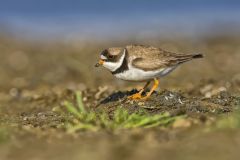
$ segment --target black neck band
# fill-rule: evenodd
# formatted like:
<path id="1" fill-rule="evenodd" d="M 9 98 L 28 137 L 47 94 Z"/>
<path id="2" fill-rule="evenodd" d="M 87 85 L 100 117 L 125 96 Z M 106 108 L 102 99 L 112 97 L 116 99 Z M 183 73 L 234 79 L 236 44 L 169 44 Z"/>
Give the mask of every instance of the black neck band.
<path id="1" fill-rule="evenodd" d="M 127 55 L 125 55 L 124 59 L 120 67 L 115 70 L 116 71 L 110 72 L 114 75 L 115 74 L 121 73 L 127 70 L 128 70 L 128 65 L 127 58 L 126 60 Z"/>

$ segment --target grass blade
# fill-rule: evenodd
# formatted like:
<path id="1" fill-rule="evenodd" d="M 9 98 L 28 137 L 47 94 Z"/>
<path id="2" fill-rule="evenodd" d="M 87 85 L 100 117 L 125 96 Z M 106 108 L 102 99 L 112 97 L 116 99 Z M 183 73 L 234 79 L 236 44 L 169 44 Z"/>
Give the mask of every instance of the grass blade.
<path id="1" fill-rule="evenodd" d="M 67 101 L 65 101 L 64 104 L 67 109 L 67 111 L 71 113 L 76 116 L 76 117 L 81 118 L 82 116 L 79 112 L 73 105 L 73 104 Z"/>
<path id="2" fill-rule="evenodd" d="M 81 113 L 86 113 L 86 111 L 84 105 L 82 101 L 82 92 L 77 91 L 76 94 L 76 99 L 78 108 Z"/>

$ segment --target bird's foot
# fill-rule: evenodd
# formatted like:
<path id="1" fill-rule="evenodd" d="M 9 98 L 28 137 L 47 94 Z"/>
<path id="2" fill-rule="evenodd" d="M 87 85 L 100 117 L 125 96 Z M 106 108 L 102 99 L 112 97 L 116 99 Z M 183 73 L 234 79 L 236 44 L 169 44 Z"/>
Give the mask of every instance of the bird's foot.
<path id="1" fill-rule="evenodd" d="M 146 96 L 142 96 L 142 94 L 144 90 L 149 83 L 149 82 L 146 84 L 144 88 L 139 91 L 139 92 L 128 97 L 128 99 L 137 100 L 145 100 L 149 98 L 157 87 L 158 87 L 159 82 L 155 77 L 154 82 L 154 84 L 150 91 L 151 92 L 148 92 Z"/>
<path id="2" fill-rule="evenodd" d="M 128 99 L 135 100 L 147 100 L 150 96 L 151 95 L 143 96 L 139 93 L 136 93 L 136 94 L 129 96 L 128 95 Z"/>
<path id="3" fill-rule="evenodd" d="M 138 92 L 139 93 L 136 93 L 130 96 L 128 96 L 128 99 L 136 100 L 137 99 L 142 99 L 143 97 L 142 98 L 142 93 Z"/>
<path id="4" fill-rule="evenodd" d="M 129 99 L 134 100 L 147 100 L 151 95 L 152 94 L 145 95 L 147 96 L 142 96 L 142 93 L 137 93 L 135 94 L 134 94 L 130 96 L 126 97 Z"/>

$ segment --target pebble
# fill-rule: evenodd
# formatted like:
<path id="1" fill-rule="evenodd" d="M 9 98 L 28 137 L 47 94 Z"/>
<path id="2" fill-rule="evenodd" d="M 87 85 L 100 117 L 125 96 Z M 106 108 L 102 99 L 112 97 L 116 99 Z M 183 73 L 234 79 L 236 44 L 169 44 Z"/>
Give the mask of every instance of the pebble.
<path id="1" fill-rule="evenodd" d="M 95 95 L 95 99 L 100 99 L 101 95 L 106 91 L 107 91 L 108 87 L 106 86 L 102 87 L 99 87 L 98 90 L 99 90 Z"/>
<path id="2" fill-rule="evenodd" d="M 23 117 L 23 120 L 26 121 L 28 120 L 28 117 Z"/>
<path id="3" fill-rule="evenodd" d="M 18 89 L 16 88 L 12 88 L 12 90 L 11 88 L 9 92 L 10 96 L 14 97 L 18 97 L 20 93 Z"/>
<path id="4" fill-rule="evenodd" d="M 145 105 L 145 103 L 143 102 L 139 102 L 138 105 L 141 106 Z"/>

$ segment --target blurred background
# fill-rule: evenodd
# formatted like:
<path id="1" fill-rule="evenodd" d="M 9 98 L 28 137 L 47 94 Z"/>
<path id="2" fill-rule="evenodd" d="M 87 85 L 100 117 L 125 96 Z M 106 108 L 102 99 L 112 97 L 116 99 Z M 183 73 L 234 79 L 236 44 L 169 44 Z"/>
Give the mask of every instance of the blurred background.
<path id="1" fill-rule="evenodd" d="M 69 88 L 80 87 L 78 88 L 94 87 L 109 84 L 120 88 L 129 84 L 115 79 L 106 70 L 93 67 L 98 58 L 99 52 L 105 48 L 116 46 L 124 46 L 127 44 L 146 44 L 165 49 L 173 52 L 186 53 L 202 52 L 206 55 L 205 60 L 194 61 L 184 65 L 171 74 L 168 78 L 163 78 L 163 87 L 173 86 L 176 87 L 185 85 L 190 87 L 203 81 L 213 81 L 233 83 L 240 83 L 239 67 L 240 53 L 240 1 L 236 0 L 170 0 L 166 1 L 162 0 L 133 0 L 129 1 L 125 0 L 118 1 L 114 0 L 50 0 L 43 0 L 39 1 L 35 0 L 10 0 L 6 1 L 0 0 L 0 90 L 7 90 L 14 87 L 19 88 L 36 88 L 44 86 L 53 86 L 57 85 Z"/>

